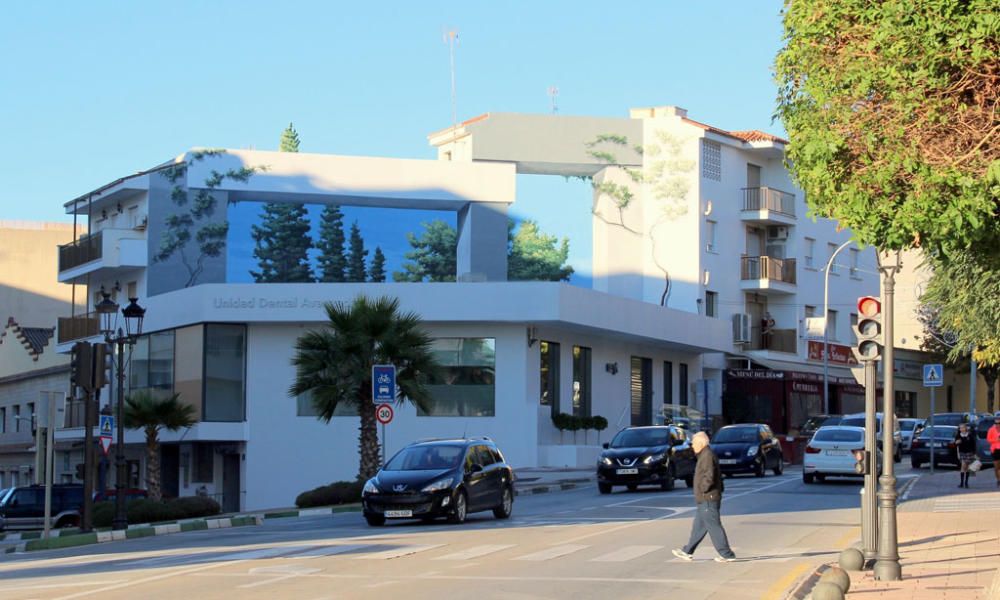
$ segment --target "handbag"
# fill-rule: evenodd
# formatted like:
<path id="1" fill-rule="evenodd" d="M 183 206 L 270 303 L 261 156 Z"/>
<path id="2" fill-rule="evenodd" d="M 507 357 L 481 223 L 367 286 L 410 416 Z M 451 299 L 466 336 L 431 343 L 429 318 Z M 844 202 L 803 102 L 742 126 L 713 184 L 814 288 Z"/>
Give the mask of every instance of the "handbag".
<path id="1" fill-rule="evenodd" d="M 978 472 L 982 467 L 981 461 L 977 458 L 969 465 L 968 470 L 974 472 Z"/>

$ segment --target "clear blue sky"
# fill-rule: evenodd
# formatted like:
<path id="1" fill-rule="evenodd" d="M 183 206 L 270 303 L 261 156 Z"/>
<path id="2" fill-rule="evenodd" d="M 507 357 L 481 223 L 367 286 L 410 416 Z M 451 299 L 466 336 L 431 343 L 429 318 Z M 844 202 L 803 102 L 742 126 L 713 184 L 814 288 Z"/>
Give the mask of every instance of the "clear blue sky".
<path id="1" fill-rule="evenodd" d="M 560 113 L 623 116 L 631 106 L 674 104 L 688 108 L 690 117 L 732 130 L 757 128 L 781 133 L 771 121 L 775 95 L 771 67 L 781 39 L 780 0 L 598 2 L 383 2 L 379 3 L 238 1 L 108 2 L 9 2 L 0 21 L 0 162 L 3 166 L 0 219 L 66 220 L 62 203 L 120 176 L 158 164 L 194 146 L 276 149 L 281 130 L 293 120 L 307 152 L 433 158 L 425 134 L 451 124 L 448 48 L 441 35 L 447 27 L 459 30 L 457 60 L 459 119 L 490 111 L 549 112 L 548 87 L 557 86 Z"/>

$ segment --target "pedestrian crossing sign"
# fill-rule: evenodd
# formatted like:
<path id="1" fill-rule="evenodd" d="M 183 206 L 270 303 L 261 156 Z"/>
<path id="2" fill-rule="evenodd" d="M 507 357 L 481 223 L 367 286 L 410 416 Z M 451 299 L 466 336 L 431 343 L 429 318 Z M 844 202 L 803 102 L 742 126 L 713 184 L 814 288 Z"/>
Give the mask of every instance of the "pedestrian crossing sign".
<path id="1" fill-rule="evenodd" d="M 100 415 L 99 428 L 99 436 L 111 438 L 114 430 L 114 417 L 110 415 Z"/>
<path id="2" fill-rule="evenodd" d="M 942 364 L 927 364 L 923 366 L 923 387 L 941 387 L 943 384 L 943 368 Z"/>

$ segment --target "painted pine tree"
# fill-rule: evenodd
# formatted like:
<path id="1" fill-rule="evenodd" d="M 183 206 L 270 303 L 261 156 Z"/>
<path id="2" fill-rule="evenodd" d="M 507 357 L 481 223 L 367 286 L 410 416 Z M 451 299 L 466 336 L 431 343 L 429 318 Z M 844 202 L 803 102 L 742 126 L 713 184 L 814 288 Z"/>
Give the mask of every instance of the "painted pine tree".
<path id="1" fill-rule="evenodd" d="M 328 205 L 323 209 L 320 219 L 320 238 L 316 245 L 319 250 L 318 264 L 320 269 L 319 282 L 346 282 L 347 261 L 344 250 L 345 238 L 343 226 L 343 214 L 338 206 Z"/>
<path id="2" fill-rule="evenodd" d="M 385 260 L 385 256 L 381 250 L 381 248 L 377 246 L 374 251 L 369 274 L 370 282 L 386 282 Z"/>
<path id="3" fill-rule="evenodd" d="M 368 251 L 364 249 L 364 243 L 356 220 L 351 227 L 349 241 L 349 250 L 347 260 L 347 282 L 366 282 L 366 258 Z"/>

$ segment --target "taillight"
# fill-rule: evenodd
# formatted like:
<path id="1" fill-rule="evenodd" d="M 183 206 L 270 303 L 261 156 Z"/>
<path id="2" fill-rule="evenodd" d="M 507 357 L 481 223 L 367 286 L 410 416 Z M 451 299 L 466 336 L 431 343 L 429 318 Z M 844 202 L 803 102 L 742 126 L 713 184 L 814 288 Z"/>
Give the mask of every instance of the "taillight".
<path id="1" fill-rule="evenodd" d="M 806 445 L 805 452 L 807 454 L 816 454 L 821 452 L 821 449 Z"/>
<path id="2" fill-rule="evenodd" d="M 911 444 L 912 447 L 920 447 L 924 446 L 922 441 L 918 439 L 914 439 Z"/>
<path id="3" fill-rule="evenodd" d="M 957 445 L 953 442 L 949 442 L 951 443 L 948 443 L 948 448 L 955 448 L 956 446 Z"/>

